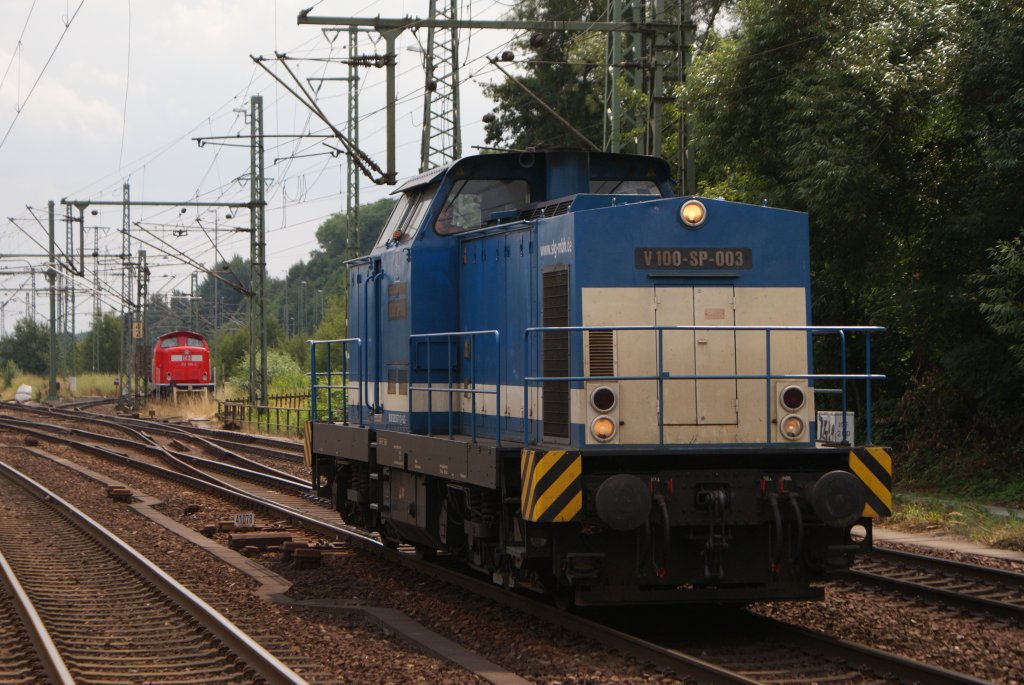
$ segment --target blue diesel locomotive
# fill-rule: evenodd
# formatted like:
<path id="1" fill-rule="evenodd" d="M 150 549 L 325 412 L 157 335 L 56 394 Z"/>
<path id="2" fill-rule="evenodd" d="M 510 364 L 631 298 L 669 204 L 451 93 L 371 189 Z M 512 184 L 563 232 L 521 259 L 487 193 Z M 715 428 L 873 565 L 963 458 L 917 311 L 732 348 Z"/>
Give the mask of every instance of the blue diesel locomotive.
<path id="1" fill-rule="evenodd" d="M 371 254 L 348 262 L 348 339 L 310 342 L 313 416 L 306 429 L 306 456 L 317 492 L 333 501 L 347 522 L 430 555 L 442 550 L 508 586 L 533 588 L 562 602 L 591 605 L 821 598 L 820 578 L 849 566 L 857 552 L 871 549 L 871 519 L 891 513 L 890 450 L 872 445 L 868 412 L 865 445 L 855 445 L 847 395 L 855 386 L 870 407 L 871 380 L 871 327 L 811 327 L 808 223 L 806 214 L 714 199 L 672 197 L 668 165 L 660 158 L 570 151 L 479 155 L 418 175 L 396 189 L 397 203 Z M 835 350 L 835 368 L 826 373 L 811 370 L 814 350 Z M 817 428 L 827 417 L 832 433 L 824 443 Z"/>

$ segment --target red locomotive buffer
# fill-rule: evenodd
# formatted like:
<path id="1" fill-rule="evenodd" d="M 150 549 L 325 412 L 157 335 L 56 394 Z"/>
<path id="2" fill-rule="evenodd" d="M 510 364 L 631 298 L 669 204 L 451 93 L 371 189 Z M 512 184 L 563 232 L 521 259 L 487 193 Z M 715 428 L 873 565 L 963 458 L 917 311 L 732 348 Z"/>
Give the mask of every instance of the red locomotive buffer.
<path id="1" fill-rule="evenodd" d="M 213 391 L 214 385 L 211 370 L 210 350 L 206 340 L 202 335 L 189 331 L 175 331 L 161 335 L 154 346 L 150 389 L 152 394 L 159 396 L 168 396 L 181 391 Z"/>

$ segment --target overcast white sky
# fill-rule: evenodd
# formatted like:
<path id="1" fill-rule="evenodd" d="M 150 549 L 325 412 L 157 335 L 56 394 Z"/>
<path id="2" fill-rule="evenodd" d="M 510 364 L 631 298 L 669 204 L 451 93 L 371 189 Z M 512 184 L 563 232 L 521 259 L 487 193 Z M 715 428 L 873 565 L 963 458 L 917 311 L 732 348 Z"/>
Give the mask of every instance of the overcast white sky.
<path id="1" fill-rule="evenodd" d="M 26 313 L 25 293 L 31 277 L 18 271 L 38 270 L 38 321 L 49 316 L 44 286 L 46 234 L 27 207 L 45 224 L 47 200 L 57 201 L 58 220 L 64 214 L 60 199 L 120 200 L 123 182 L 130 183 L 132 200 L 248 201 L 249 187 L 236 179 L 248 173 L 248 148 L 197 146 L 193 137 L 249 133 L 240 108 L 248 109 L 251 95 L 263 94 L 267 135 L 324 130 L 303 106 L 251 61 L 250 54 L 272 56 L 275 50 L 297 57 L 348 56 L 345 36 L 332 46 L 317 26 L 297 26 L 296 15 L 316 0 L 1 0 L 0 7 L 0 254 L 0 297 L 5 333 Z M 266 146 L 266 177 L 270 182 L 267 230 L 268 275 L 279 277 L 316 247 L 314 230 L 327 216 L 344 208 L 345 160 L 322 154 L 274 162 L 277 158 L 325 150 L 313 140 L 270 139 Z M 160 252 L 180 251 L 208 267 L 214 260 L 213 245 L 197 224 L 195 210 L 137 208 L 131 216 L 149 232 L 137 234 L 151 246 L 133 240 L 132 252 L 145 248 L 152 271 L 151 292 L 188 291 L 192 268 Z M 480 93 L 479 84 L 503 78 L 483 59 L 502 48 L 512 35 L 491 31 L 462 33 L 462 110 L 464 155 L 483 142 L 481 116 L 493 106 Z M 398 47 L 398 176 L 411 176 L 418 170 L 423 78 L 415 35 L 405 32 Z M 364 69 L 359 96 L 362 147 L 384 167 L 384 72 Z M 329 16 L 427 16 L 428 0 L 321 0 L 311 14 Z M 101 254 L 120 253 L 122 213 L 119 207 L 101 207 L 97 216 L 86 215 L 88 253 L 92 250 L 94 227 L 98 227 Z M 347 85 L 326 83 L 319 102 L 342 131 L 347 117 Z M 511 0 L 462 0 L 462 16 L 500 18 Z M 92 313 L 90 262 L 86 282 L 79 283 L 76 311 L 80 331 Z M 248 234 L 220 232 L 221 254 L 248 256 Z M 347 66 L 304 61 L 295 66 L 303 76 L 344 76 Z M 100 271 L 111 292 L 120 293 L 120 266 L 109 259 Z M 360 194 L 363 203 L 381 198 L 389 191 L 364 180 Z M 221 211 L 218 223 L 248 226 L 247 211 L 230 223 Z M 361 37 L 360 53 L 374 52 L 370 35 Z M 58 245 L 64 245 L 64 223 L 57 221 Z M 207 227 L 214 223 L 213 209 L 200 216 Z M 109 293 L 102 299 L 105 310 L 116 306 Z M 161 238 L 174 247 L 159 249 Z"/>

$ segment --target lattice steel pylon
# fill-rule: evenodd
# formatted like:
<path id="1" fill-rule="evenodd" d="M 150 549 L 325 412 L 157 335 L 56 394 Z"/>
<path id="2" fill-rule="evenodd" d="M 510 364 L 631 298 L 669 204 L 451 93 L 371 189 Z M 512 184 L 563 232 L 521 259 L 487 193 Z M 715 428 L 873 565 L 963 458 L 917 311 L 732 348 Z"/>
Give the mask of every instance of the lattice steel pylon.
<path id="1" fill-rule="evenodd" d="M 147 324 L 148 292 L 150 272 L 147 263 L 147 254 L 145 250 L 139 250 L 137 262 L 137 291 L 134 309 L 133 334 L 134 377 L 132 381 L 136 400 L 147 392 L 148 364 Z"/>
<path id="2" fill-rule="evenodd" d="M 99 324 L 101 317 L 101 290 L 100 273 L 99 250 L 99 226 L 94 230 L 93 253 L 93 321 L 92 325 L 93 335 L 93 357 L 92 372 L 97 372 L 99 368 Z"/>
<path id="3" fill-rule="evenodd" d="M 126 182 L 123 186 L 122 234 L 122 248 L 120 256 L 122 263 L 120 304 L 122 325 L 121 350 L 119 369 L 119 394 L 122 399 L 129 398 L 129 402 L 134 403 L 134 391 L 131 386 L 135 375 L 135 360 L 133 340 L 133 318 L 134 312 L 133 297 L 134 271 L 131 259 L 130 221 L 131 217 L 130 188 Z"/>
<path id="4" fill-rule="evenodd" d="M 353 27 L 349 29 L 349 54 L 347 82 L 349 91 L 348 108 L 347 134 L 355 147 L 359 147 L 359 78 L 357 62 L 359 28 Z M 350 259 L 361 256 L 359 233 L 360 233 L 359 208 L 360 202 L 359 193 L 360 173 L 358 167 L 348 155 L 346 179 L 346 215 L 353 230 L 353 243 L 350 247 Z"/>
<path id="5" fill-rule="evenodd" d="M 191 275 L 190 286 L 190 295 L 189 299 L 190 307 L 190 330 L 199 332 L 199 307 L 198 303 L 199 297 L 199 291 L 198 272 L 193 271 Z"/>
<path id="6" fill-rule="evenodd" d="M 267 333 L 265 313 L 265 276 L 266 268 L 264 144 L 263 99 L 261 95 L 253 95 L 250 99 L 250 288 L 252 293 L 250 297 L 250 329 L 249 398 L 250 404 L 267 405 Z"/>
<path id="7" fill-rule="evenodd" d="M 690 61 L 694 34 L 691 0 L 607 0 L 607 12 L 614 22 L 635 22 L 641 25 L 656 24 L 667 28 L 639 33 L 610 32 L 607 37 L 604 100 L 604 128 L 603 149 L 607 151 L 655 155 L 665 155 L 665 141 L 675 135 L 675 160 L 681 188 L 686 195 L 695 193 L 695 181 L 692 152 L 689 148 L 689 127 L 684 103 L 678 100 L 680 87 L 685 80 Z M 647 110 L 641 115 L 625 105 L 624 85 L 644 94 Z M 667 130 L 666 105 L 681 107 L 682 111 L 677 114 L 677 128 L 673 131 Z"/>
<path id="8" fill-rule="evenodd" d="M 420 172 L 442 165 L 461 157 L 462 152 L 460 118 L 458 29 L 428 27 L 424 58 L 425 82 Z M 429 20 L 457 20 L 457 0 L 430 0 Z"/>
<path id="9" fill-rule="evenodd" d="M 644 39 L 641 33 L 616 32 L 606 33 L 606 62 L 604 90 L 604 108 L 603 151 L 617 153 L 621 152 L 639 154 L 644 154 L 645 137 L 641 134 L 647 122 L 637 112 L 623 106 L 625 97 L 621 86 L 626 85 L 638 92 L 643 90 Z M 641 0 L 607 0 L 607 14 L 614 22 L 641 21 Z"/>

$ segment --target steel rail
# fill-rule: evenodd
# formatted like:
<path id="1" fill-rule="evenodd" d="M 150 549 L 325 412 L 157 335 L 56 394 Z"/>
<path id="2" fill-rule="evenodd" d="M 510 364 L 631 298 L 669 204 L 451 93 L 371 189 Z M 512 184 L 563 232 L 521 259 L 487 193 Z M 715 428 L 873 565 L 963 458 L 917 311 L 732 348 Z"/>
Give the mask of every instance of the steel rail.
<path id="1" fill-rule="evenodd" d="M 180 427 L 145 419 L 122 417 L 113 418 L 105 415 L 90 415 L 89 420 L 128 432 L 141 433 L 147 437 L 149 433 L 191 440 L 200 444 L 204 449 L 248 466 L 251 470 L 258 471 L 289 480 L 297 480 L 294 476 L 252 460 L 220 445 L 218 441 L 206 437 L 197 429 L 193 431 Z M 80 421 L 86 413 L 52 408 L 44 410 L 35 410 L 43 414 Z M 252 450 L 259 452 L 264 452 L 266 456 L 275 456 L 270 450 Z M 301 460 L 301 452 L 296 455 Z M 301 444 L 296 443 L 300 450 Z M 132 430 L 133 426 L 139 430 Z M 188 458 L 195 458 L 188 454 Z"/>
<path id="2" fill-rule="evenodd" d="M 232 447 L 245 447 L 256 453 L 274 457 L 289 456 L 296 455 L 301 461 L 303 446 L 301 442 L 269 436 L 241 433 L 234 431 L 196 426 L 175 425 L 164 420 L 127 417 L 118 417 L 118 420 L 130 425 L 141 427 L 152 432 L 167 431 L 177 431 L 192 436 L 200 436 L 214 443 Z M 107 416 L 88 412 L 78 412 L 72 411 L 71 414 L 87 414 L 102 418 Z M 159 431 L 152 428 L 159 427 Z"/>
<path id="3" fill-rule="evenodd" d="M 273 685 L 301 685 L 307 682 L 204 601 L 103 526 L 50 490 L 0 460 L 0 472 L 34 495 L 57 509 L 92 539 L 111 552 L 192 616 L 217 639 L 234 651 L 253 671 Z"/>
<path id="4" fill-rule="evenodd" d="M 787 635 L 799 642 L 812 645 L 814 649 L 830 656 L 862 664 L 879 673 L 892 675 L 901 682 L 910 682 L 919 685 L 992 685 L 989 681 L 928 664 L 863 645 L 846 641 L 815 631 L 783 622 L 769 617 L 752 615 L 752 620 L 763 624 L 765 633 L 776 636 Z"/>
<path id="5" fill-rule="evenodd" d="M 270 436 L 249 434 L 226 430 L 193 426 L 184 427 L 161 420 L 130 416 L 102 414 L 83 410 L 95 404 L 115 402 L 115 399 L 106 398 L 101 400 L 91 400 L 53 405 L 24 405 L 13 402 L 1 402 L 0 408 L 29 413 L 81 419 L 86 418 L 94 421 L 115 424 L 119 426 L 126 425 L 151 430 L 154 426 L 160 427 L 161 431 L 181 431 L 186 435 L 203 436 L 214 442 L 221 441 L 238 445 L 263 444 L 272 448 L 277 448 L 286 453 L 293 452 L 301 457 L 303 447 L 301 442 Z"/>
<path id="6" fill-rule="evenodd" d="M 876 548 L 857 565 L 870 565 L 872 559 L 878 559 L 882 565 L 892 564 L 905 572 L 917 571 L 932 575 L 914 578 L 895 577 L 885 569 L 853 568 L 843 573 L 846 578 L 882 588 L 893 588 L 903 594 L 923 595 L 945 604 L 969 611 L 986 613 L 996 617 L 1024 622 L 1024 574 L 896 550 Z M 941 585 L 958 580 L 978 584 L 973 587 L 953 589 Z M 1015 595 L 1015 602 L 996 598 L 991 595 Z"/>
<path id="7" fill-rule="evenodd" d="M 75 681 L 37 611 L 2 552 L 0 552 L 0 580 L 10 596 L 19 615 L 24 629 L 35 648 L 35 655 L 43 667 L 49 683 L 56 685 L 74 685 Z"/>
<path id="8" fill-rule="evenodd" d="M 35 435 L 44 439 L 60 442 L 102 458 L 137 469 L 151 475 L 179 482 L 193 489 L 203 491 L 283 519 L 311 531 L 329 536 L 339 536 L 356 537 L 374 545 L 380 545 L 378 541 L 358 530 L 340 527 L 307 515 L 297 510 L 248 493 L 227 484 L 221 483 L 215 479 L 209 480 L 134 458 L 124 453 L 114 451 L 100 446 L 78 441 L 68 437 L 53 436 L 21 426 L 14 426 L 15 429 Z"/>
<path id="9" fill-rule="evenodd" d="M 95 433 L 76 428 L 51 424 L 44 424 L 6 417 L 0 417 L 0 424 L 17 429 L 43 439 L 67 442 L 68 439 L 40 429 L 49 429 L 56 432 L 114 444 L 148 453 L 197 478 L 205 480 L 229 489 L 237 489 L 237 487 L 219 479 L 193 466 L 195 464 L 239 478 L 258 482 L 273 487 L 289 489 L 311 489 L 311 484 L 287 474 L 279 476 L 249 469 L 176 451 L 169 450 L 149 439 L 151 443 L 135 442 L 129 439 Z M 144 433 L 138 433 L 139 437 L 148 438 Z M 70 444 L 79 444 L 76 440 Z"/>

